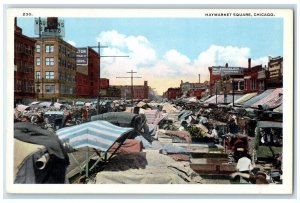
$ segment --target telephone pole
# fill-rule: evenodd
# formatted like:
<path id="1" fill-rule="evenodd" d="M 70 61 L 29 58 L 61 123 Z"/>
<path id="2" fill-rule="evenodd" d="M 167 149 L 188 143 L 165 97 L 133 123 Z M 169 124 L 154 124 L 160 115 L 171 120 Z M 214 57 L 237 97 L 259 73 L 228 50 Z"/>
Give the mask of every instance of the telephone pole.
<path id="1" fill-rule="evenodd" d="M 115 77 L 118 78 L 131 78 L 131 102 L 133 105 L 133 78 L 143 78 L 141 77 L 133 77 L 133 74 L 138 72 L 133 72 L 133 70 L 129 71 L 131 72 L 127 72 L 125 73 L 129 73 L 132 75 L 129 77 Z"/>
<path id="2" fill-rule="evenodd" d="M 100 48 L 108 48 L 108 46 L 100 46 L 100 42 L 98 42 L 98 46 L 89 46 L 87 47 L 94 48 L 98 48 L 99 62 L 99 78 L 97 88 L 97 93 L 98 91 L 97 98 L 97 114 L 101 113 L 100 112 L 100 107 L 99 102 L 100 104 L 101 91 L 100 93 L 101 89 L 100 85 L 101 83 L 101 70 L 100 66 L 101 67 L 100 65 L 101 59 L 99 58 L 104 57 L 130 57 L 128 56 L 101 56 L 100 52 Z"/>

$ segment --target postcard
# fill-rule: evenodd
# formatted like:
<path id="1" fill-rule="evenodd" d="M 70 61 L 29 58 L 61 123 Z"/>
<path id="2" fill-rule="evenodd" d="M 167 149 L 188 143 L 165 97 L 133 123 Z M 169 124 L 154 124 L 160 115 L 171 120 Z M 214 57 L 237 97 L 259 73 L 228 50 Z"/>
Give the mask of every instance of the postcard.
<path id="1" fill-rule="evenodd" d="M 248 9 L 154 8 L 11 8 L 7 8 L 5 40 L 5 73 L 4 82 L 7 88 L 5 95 L 5 130 L 5 186 L 7 193 L 18 194 L 212 194 L 293 194 L 294 116 L 293 104 L 294 90 L 294 28 L 293 9 Z"/>

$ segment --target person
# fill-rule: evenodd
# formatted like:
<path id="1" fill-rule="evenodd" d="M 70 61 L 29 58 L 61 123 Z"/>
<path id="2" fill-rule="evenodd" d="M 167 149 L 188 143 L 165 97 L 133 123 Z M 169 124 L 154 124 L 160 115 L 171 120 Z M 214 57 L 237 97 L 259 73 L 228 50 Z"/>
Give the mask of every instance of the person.
<path id="1" fill-rule="evenodd" d="M 229 121 L 228 125 L 229 133 L 234 134 L 237 132 L 237 126 L 234 119 L 235 118 L 231 118 Z"/>
<path id="2" fill-rule="evenodd" d="M 232 174 L 231 175 L 232 178 L 236 178 L 238 176 L 243 178 L 253 184 L 269 184 L 269 182 L 267 180 L 267 176 L 264 172 L 260 171 L 259 171 L 255 174 L 250 174 L 252 173 L 248 174 L 249 173 L 236 172 Z"/>

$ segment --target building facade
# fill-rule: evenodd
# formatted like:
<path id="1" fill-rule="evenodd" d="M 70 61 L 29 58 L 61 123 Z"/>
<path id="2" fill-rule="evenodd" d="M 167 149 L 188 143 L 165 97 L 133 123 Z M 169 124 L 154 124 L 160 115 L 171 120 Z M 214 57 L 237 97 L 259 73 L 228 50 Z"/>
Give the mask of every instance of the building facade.
<path id="1" fill-rule="evenodd" d="M 99 74 L 100 69 L 99 68 L 99 54 L 91 48 L 88 48 L 88 64 L 86 65 L 77 65 L 76 80 L 76 95 L 77 97 L 96 98 L 98 95 Z"/>
<path id="2" fill-rule="evenodd" d="M 224 94 L 225 95 L 233 92 L 233 90 L 237 93 L 243 93 L 244 89 L 244 72 L 245 68 L 241 67 L 229 67 L 227 63 L 226 62 L 225 66 L 213 66 L 208 68 L 210 73 L 210 84 L 209 82 L 210 88 L 210 95 L 220 94 Z"/>
<path id="3" fill-rule="evenodd" d="M 35 64 L 34 68 L 35 72 L 35 88 L 38 95 L 38 99 L 42 100 L 72 98 L 76 97 L 76 83 L 75 79 L 76 75 L 76 48 L 62 39 L 57 37 L 45 37 L 36 38 L 35 51 L 34 58 L 35 56 Z"/>
<path id="4" fill-rule="evenodd" d="M 262 65 L 258 65 L 253 67 L 251 67 L 251 59 L 248 59 L 248 69 L 245 69 L 244 72 L 244 81 L 245 85 L 244 92 L 245 93 L 261 92 L 265 90 L 265 76 L 264 78 L 265 69 L 263 69 Z"/>
<path id="5" fill-rule="evenodd" d="M 164 93 L 164 97 L 165 97 L 169 100 L 174 100 L 178 98 L 183 94 L 181 93 L 182 91 L 180 87 L 176 88 L 168 88 L 168 90 Z"/>
<path id="6" fill-rule="evenodd" d="M 144 85 L 134 85 L 133 88 L 133 98 L 134 100 L 138 100 L 149 99 L 149 91 L 148 82 L 146 81 L 144 81 Z M 132 97 L 132 87 L 130 86 L 113 86 L 120 89 L 121 91 L 121 98 L 128 100 L 130 100 Z"/>
<path id="7" fill-rule="evenodd" d="M 36 99 L 36 94 L 34 88 L 34 56 L 35 40 L 26 36 L 22 34 L 22 29 L 17 26 L 17 20 L 15 17 L 14 36 L 14 104 L 21 103 L 28 103 Z"/>

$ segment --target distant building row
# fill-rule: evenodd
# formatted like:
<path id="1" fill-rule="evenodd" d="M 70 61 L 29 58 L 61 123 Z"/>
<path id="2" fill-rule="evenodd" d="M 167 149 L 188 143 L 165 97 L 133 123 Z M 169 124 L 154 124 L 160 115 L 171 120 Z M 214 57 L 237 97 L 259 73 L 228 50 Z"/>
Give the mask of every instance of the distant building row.
<path id="1" fill-rule="evenodd" d="M 210 75 L 210 81 L 203 83 L 190 83 L 188 82 L 184 83 L 182 81 L 180 87 L 176 88 L 170 88 L 164 93 L 164 97 L 170 99 L 174 99 L 184 96 L 182 95 L 189 97 L 193 96 L 199 99 L 204 96 L 220 94 L 240 94 L 256 92 L 262 92 L 267 89 L 283 87 L 283 57 L 279 56 L 274 58 L 269 56 L 268 67 L 261 67 L 263 65 L 251 66 L 251 58 L 248 59 L 248 67 L 231 67 L 226 64 L 223 66 L 213 66 L 208 68 Z"/>

